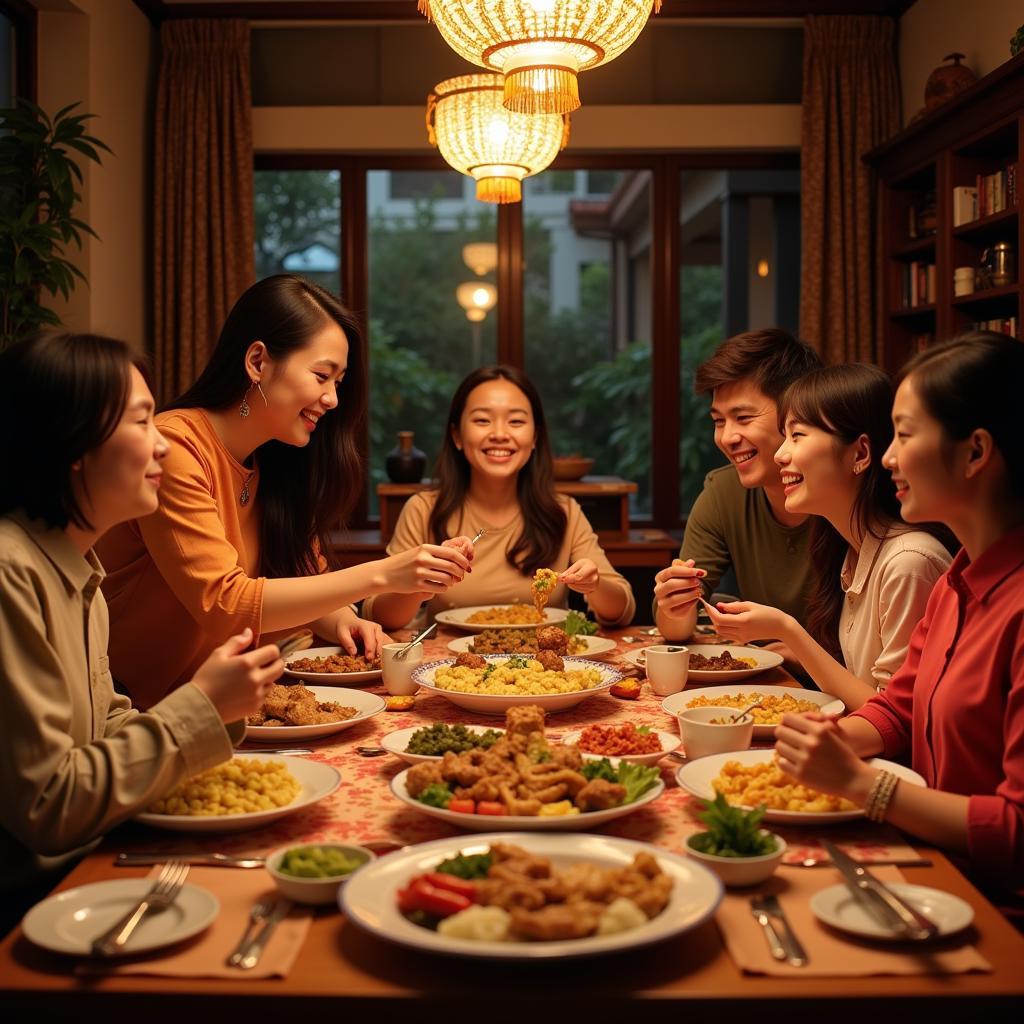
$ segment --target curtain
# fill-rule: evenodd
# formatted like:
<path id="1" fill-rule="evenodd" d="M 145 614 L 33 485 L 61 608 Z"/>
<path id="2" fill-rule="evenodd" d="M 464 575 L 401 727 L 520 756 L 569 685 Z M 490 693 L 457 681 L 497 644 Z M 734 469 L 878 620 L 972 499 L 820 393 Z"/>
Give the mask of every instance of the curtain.
<path id="1" fill-rule="evenodd" d="M 154 171 L 154 339 L 157 385 L 161 402 L 170 401 L 192 383 L 206 363 L 224 319 L 239 294 L 254 281 L 253 176 L 249 26 L 245 20 L 166 20 L 161 27 L 161 56 L 155 112 Z"/>
<path id="2" fill-rule="evenodd" d="M 860 16 L 811 16 L 805 17 L 801 138 L 802 156 L 801 193 L 802 215 L 800 334 L 830 363 L 849 361 L 877 362 L 882 324 L 882 234 L 878 220 L 880 192 L 874 172 L 861 160 L 864 154 L 900 128 L 899 82 L 895 48 L 896 26 L 893 18 Z"/>

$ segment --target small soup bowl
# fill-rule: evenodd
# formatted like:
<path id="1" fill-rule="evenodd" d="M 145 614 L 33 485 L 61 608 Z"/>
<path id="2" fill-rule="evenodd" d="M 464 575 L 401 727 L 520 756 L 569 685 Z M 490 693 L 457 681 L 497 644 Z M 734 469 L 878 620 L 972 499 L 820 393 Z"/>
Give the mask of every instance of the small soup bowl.
<path id="1" fill-rule="evenodd" d="M 325 842 L 310 843 L 293 843 L 273 851 L 267 858 L 265 864 L 266 869 L 283 895 L 296 902 L 308 905 L 337 905 L 338 889 L 359 869 L 376 857 L 374 852 L 364 847 L 352 844 Z M 288 874 L 280 870 L 283 859 L 289 851 L 307 849 L 317 847 L 323 850 L 339 852 L 352 860 L 359 860 L 358 865 L 346 873 L 319 877 L 307 877 Z"/>
<path id="2" fill-rule="evenodd" d="M 752 740 L 754 724 L 753 716 L 748 714 L 734 723 L 729 721 L 737 712 L 736 708 L 712 706 L 687 709 L 678 714 L 679 728 L 685 754 L 689 760 L 709 755 L 749 749 Z"/>

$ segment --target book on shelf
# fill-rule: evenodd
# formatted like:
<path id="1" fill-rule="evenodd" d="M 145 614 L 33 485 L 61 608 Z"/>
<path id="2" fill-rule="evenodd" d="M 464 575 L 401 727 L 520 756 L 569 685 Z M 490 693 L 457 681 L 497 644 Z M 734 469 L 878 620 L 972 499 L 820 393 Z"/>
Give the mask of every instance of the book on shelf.
<path id="1" fill-rule="evenodd" d="M 1004 168 L 991 174 L 976 176 L 974 185 L 954 186 L 953 191 L 953 226 L 957 227 L 1017 206 L 1017 163 L 1011 163 Z"/>
<path id="2" fill-rule="evenodd" d="M 913 308 L 923 305 L 934 303 L 936 298 L 936 267 L 934 263 L 927 263 L 923 261 L 913 261 L 901 267 L 901 308 Z"/>
<path id="3" fill-rule="evenodd" d="M 992 331 L 1005 334 L 1016 338 L 1018 334 L 1018 321 L 1017 317 L 1009 317 L 1007 318 L 1000 318 L 977 322 L 970 325 L 970 329 L 975 330 L 983 330 Z"/>
<path id="4" fill-rule="evenodd" d="M 934 334 L 927 332 L 912 335 L 910 340 L 912 352 L 918 353 L 923 351 L 934 344 Z"/>

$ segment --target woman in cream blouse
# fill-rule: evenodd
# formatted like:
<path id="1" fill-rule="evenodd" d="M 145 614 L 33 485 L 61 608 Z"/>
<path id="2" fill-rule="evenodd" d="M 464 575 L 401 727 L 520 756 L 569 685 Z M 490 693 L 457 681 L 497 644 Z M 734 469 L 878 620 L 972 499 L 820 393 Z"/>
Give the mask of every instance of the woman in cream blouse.
<path id="1" fill-rule="evenodd" d="M 787 511 L 816 515 L 811 540 L 812 581 L 806 629 L 781 610 L 749 602 L 722 603 L 709 612 L 720 634 L 738 641 L 773 638 L 783 640 L 821 690 L 841 698 L 850 709 L 858 708 L 885 685 L 904 660 L 912 632 L 923 615 L 933 585 L 951 563 L 950 552 L 931 532 L 902 523 L 894 484 L 880 461 L 892 438 L 893 383 L 883 371 L 868 365 L 849 364 L 813 370 L 788 388 L 779 405 L 786 438 L 774 457 L 781 468 Z"/>
<path id="2" fill-rule="evenodd" d="M 555 492 L 546 421 L 538 393 L 530 381 L 514 367 L 498 366 L 477 369 L 462 381 L 453 397 L 438 466 L 438 489 L 416 494 L 405 505 L 387 552 L 393 556 L 427 542 L 440 543 L 447 541 L 473 558 L 472 569 L 462 580 L 442 594 L 380 594 L 364 602 L 364 615 L 393 630 L 411 620 L 426 597 L 428 616 L 453 607 L 531 602 L 531 581 L 537 568 L 551 568 L 560 575 L 548 601 L 552 607 L 566 606 L 568 588 L 580 592 L 599 621 L 611 627 L 630 622 L 636 606 L 629 583 L 611 567 L 578 503 Z M 466 539 L 482 529 L 487 531 L 472 549 Z"/>

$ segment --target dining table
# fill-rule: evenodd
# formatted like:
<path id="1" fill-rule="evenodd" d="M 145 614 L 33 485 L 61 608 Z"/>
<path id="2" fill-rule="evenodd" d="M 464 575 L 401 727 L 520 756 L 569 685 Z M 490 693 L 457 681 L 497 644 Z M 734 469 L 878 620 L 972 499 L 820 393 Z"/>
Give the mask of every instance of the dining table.
<path id="1" fill-rule="evenodd" d="M 821 832 L 872 857 L 895 849 L 913 853 L 899 869 L 904 881 L 951 893 L 970 904 L 974 922 L 960 935 L 906 951 L 904 972 L 850 974 L 840 960 L 834 973 L 792 970 L 768 972 L 738 961 L 727 934 L 740 918 L 723 903 L 714 918 L 664 941 L 593 958 L 507 961 L 456 958 L 404 947 L 361 928 L 332 906 L 313 910 L 300 950 L 283 976 L 264 977 L 213 970 L 188 976 L 121 972 L 36 947 L 17 926 L 0 944 L 0 1003 L 9 1022 L 78 1017 L 145 1024 L 185 1020 L 282 1021 L 432 1021 L 619 1020 L 634 1015 L 645 1022 L 723 1019 L 762 1023 L 821 1013 L 827 1021 L 920 1020 L 932 1013 L 936 1021 L 1018 1019 L 1024 1004 L 1024 937 L 940 850 L 864 819 L 827 829 L 783 830 L 791 853 L 772 881 L 784 898 L 787 887 L 834 885 L 842 879 L 832 865 L 815 866 Z M 403 846 L 469 833 L 410 808 L 393 795 L 388 784 L 406 765 L 395 756 L 365 756 L 356 749 L 377 746 L 388 732 L 438 722 L 501 726 L 501 719 L 463 710 L 439 695 L 421 690 L 411 710 L 387 712 L 311 743 L 311 759 L 337 768 L 343 783 L 325 799 L 260 829 L 230 833 L 178 834 L 129 821 L 113 830 L 61 880 L 57 892 L 109 879 L 144 877 L 149 868 L 114 866 L 117 852 L 159 849 L 168 857 L 191 851 L 262 855 L 285 844 L 333 841 Z M 699 803 L 675 782 L 681 759 L 668 755 L 660 763 L 665 790 L 657 800 L 595 830 L 679 854 L 698 823 Z M 594 723 L 633 723 L 676 733 L 678 727 L 645 681 L 638 699 L 628 701 L 604 692 L 547 717 L 548 731 L 555 735 Z M 642 671 L 623 659 L 625 654 L 661 640 L 650 630 L 636 626 L 604 633 L 617 647 L 596 659 L 644 680 Z M 800 931 L 811 961 L 838 938 L 809 916 Z M 447 643 L 464 634 L 445 628 L 425 643 L 424 660 L 452 657 Z M 751 684 L 800 687 L 781 665 L 744 682 Z M 204 877 L 214 893 L 241 869 L 207 869 Z M 935 968 L 945 949 L 968 957 L 956 971 Z M 872 944 L 849 938 L 851 956 Z M 268 894 L 274 886 L 261 867 L 246 874 L 264 877 Z M 361 688 L 384 694 L 379 679 Z M 260 748 L 247 740 L 239 754 Z"/>

